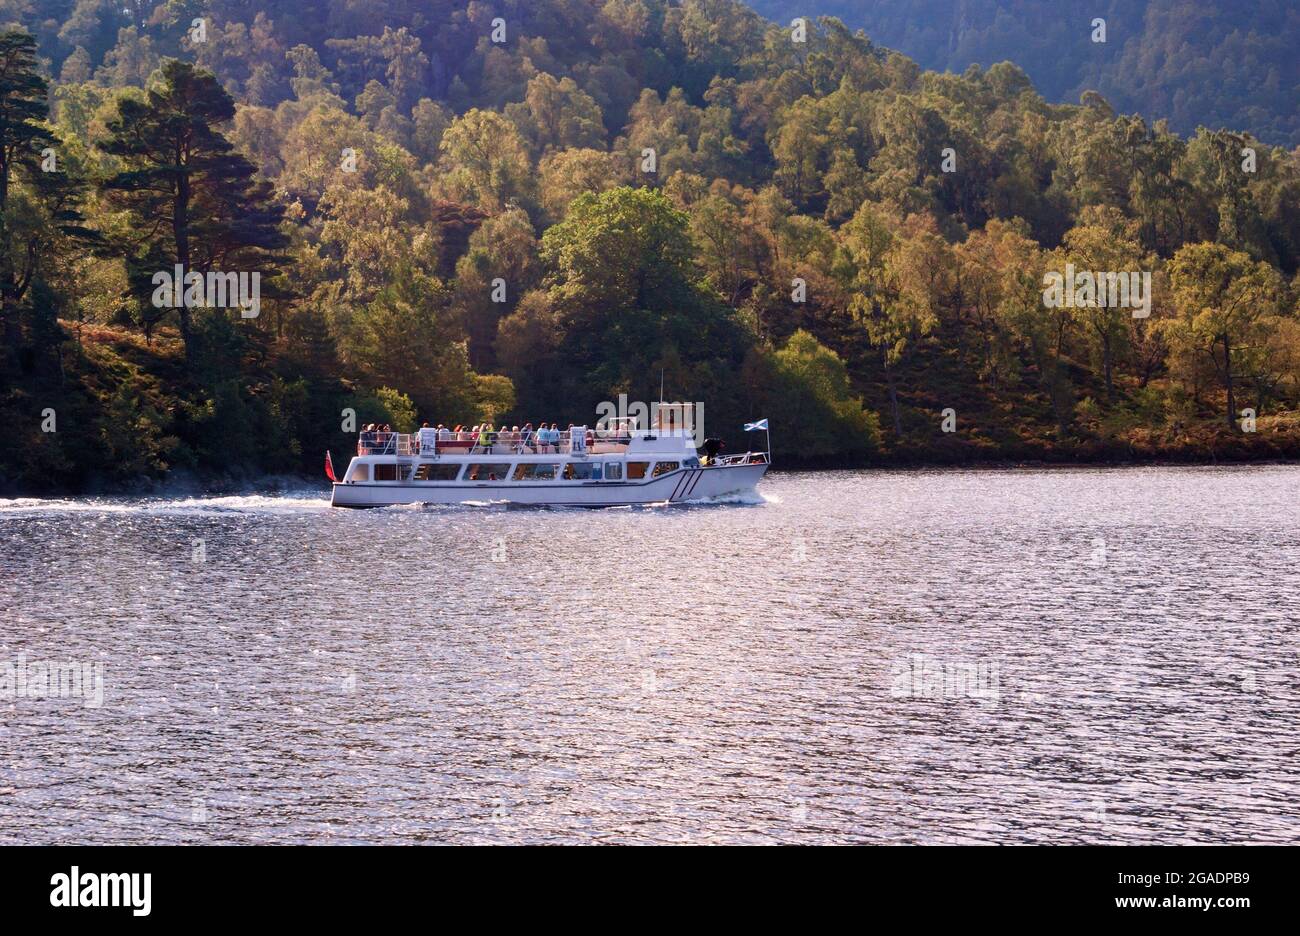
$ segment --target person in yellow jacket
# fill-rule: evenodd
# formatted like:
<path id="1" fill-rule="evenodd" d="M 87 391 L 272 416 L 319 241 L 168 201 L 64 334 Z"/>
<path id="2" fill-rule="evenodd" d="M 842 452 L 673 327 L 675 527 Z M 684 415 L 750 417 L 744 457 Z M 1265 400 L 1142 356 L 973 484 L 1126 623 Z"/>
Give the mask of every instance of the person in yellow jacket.
<path id="1" fill-rule="evenodd" d="M 489 452 L 494 441 L 495 434 L 492 430 L 492 425 L 489 423 L 483 423 L 477 440 L 484 453 Z"/>

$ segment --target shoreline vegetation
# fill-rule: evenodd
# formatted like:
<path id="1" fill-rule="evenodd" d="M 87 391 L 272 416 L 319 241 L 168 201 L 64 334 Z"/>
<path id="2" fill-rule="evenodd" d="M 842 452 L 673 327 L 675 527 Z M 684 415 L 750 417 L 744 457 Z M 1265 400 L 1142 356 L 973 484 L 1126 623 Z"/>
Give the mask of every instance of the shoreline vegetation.
<path id="1" fill-rule="evenodd" d="M 1186 137 L 1115 110 L 1093 91 L 1077 105 L 1048 104 L 1013 63 L 936 75 L 832 19 L 807 22 L 803 39 L 730 0 L 534 0 L 493 4 L 393 3 L 380 24 L 342 0 L 322 0 L 323 17 L 297 17 L 289 0 L 131 7 L 53 0 L 68 16 L 0 22 L 0 149 L 14 155 L 0 162 L 0 425 L 0 496 L 108 494 L 166 486 L 169 478 L 213 490 L 272 476 L 319 478 L 325 450 L 345 460 L 361 424 L 591 422 L 601 401 L 657 399 L 661 371 L 669 399 L 704 402 L 704 430 L 743 451 L 745 420 L 770 418 L 776 469 L 1272 463 L 1300 460 L 1300 155 L 1239 131 L 1203 128 Z M 1075 269 L 1143 287 L 1136 303 L 1048 303 L 1045 280 L 1075 298 Z"/>

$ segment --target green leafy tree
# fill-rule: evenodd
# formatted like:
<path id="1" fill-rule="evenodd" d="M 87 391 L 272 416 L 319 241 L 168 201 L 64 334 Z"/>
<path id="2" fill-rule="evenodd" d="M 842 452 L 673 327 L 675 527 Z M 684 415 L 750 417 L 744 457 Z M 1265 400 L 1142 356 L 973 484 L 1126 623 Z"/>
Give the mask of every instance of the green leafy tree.
<path id="1" fill-rule="evenodd" d="M 879 443 L 878 417 L 864 409 L 861 398 L 853 395 L 847 367 L 838 354 L 823 345 L 809 332 L 799 329 L 763 364 L 751 364 L 749 379 L 760 408 L 783 432 L 775 438 L 778 449 L 810 459 L 862 457 L 876 451 Z"/>
<path id="2" fill-rule="evenodd" d="M 596 148 L 603 146 L 605 134 L 600 107 L 594 99 L 579 88 L 572 78 L 557 79 L 549 74 L 541 73 L 529 81 L 523 103 L 506 105 L 505 113 L 531 142 L 538 153 L 555 149 Z"/>
<path id="3" fill-rule="evenodd" d="M 1225 417 L 1229 429 L 1237 428 L 1236 394 L 1239 371 L 1237 364 L 1242 355 L 1266 340 L 1276 314 L 1281 283 L 1277 272 L 1267 264 L 1220 244 L 1202 243 L 1187 245 L 1178 251 L 1169 266 L 1170 280 L 1178 315 L 1172 326 L 1176 340 L 1186 343 L 1203 353 L 1212 361 L 1224 389 L 1226 401 Z"/>
<path id="4" fill-rule="evenodd" d="M 493 211 L 503 208 L 513 200 L 531 202 L 535 182 L 527 146 L 515 125 L 497 112 L 474 109 L 454 121 L 443 134 L 439 148 L 442 185 L 450 197 Z"/>
<path id="5" fill-rule="evenodd" d="M 468 250 L 457 262 L 455 303 L 469 343 L 470 360 L 478 369 L 491 369 L 495 364 L 495 346 L 499 321 L 511 312 L 522 295 L 535 284 L 538 277 L 538 244 L 532 224 L 524 211 L 514 208 L 489 218 L 471 235 Z"/>
<path id="6" fill-rule="evenodd" d="M 551 269 L 550 284 L 559 299 L 587 312 L 638 309 L 669 310 L 690 295 L 694 275 L 688 217 L 672 205 L 667 196 L 655 190 L 618 187 L 602 193 L 581 195 L 571 206 L 567 219 L 549 229 L 542 239 L 542 260 Z"/>
<path id="7" fill-rule="evenodd" d="M 1104 274 L 1113 272 L 1126 276 L 1130 273 L 1152 272 L 1153 258 L 1146 257 L 1138 240 L 1138 222 L 1129 222 L 1118 209 L 1107 206 L 1090 206 L 1081 216 L 1080 223 L 1067 233 L 1064 246 L 1055 259 L 1073 264 L 1076 270 Z M 1107 398 L 1114 399 L 1114 372 L 1116 360 L 1127 352 L 1126 342 L 1133 316 L 1132 309 L 1110 301 L 1103 303 L 1099 301 L 1073 310 L 1082 323 L 1100 360 Z"/>
<path id="8" fill-rule="evenodd" d="M 541 260 L 546 271 L 547 307 L 561 314 L 560 352 L 572 377 L 571 398 L 609 399 L 608 394 L 639 385 L 648 395 L 651 375 L 671 359 L 680 360 L 678 392 L 702 387 L 737 367 L 743 357 L 742 332 L 731 313 L 703 286 L 693 256 L 688 217 L 660 190 L 618 187 L 599 194 L 584 194 L 574 201 L 564 221 L 549 228 L 542 239 Z M 529 313 L 540 313 L 542 308 L 530 305 Z"/>
<path id="9" fill-rule="evenodd" d="M 575 198 L 584 193 L 598 193 L 618 185 L 625 180 L 626 173 L 612 154 L 597 149 L 582 148 L 554 151 L 544 156 L 539 166 L 541 204 L 550 222 L 563 220 L 570 204 Z"/>

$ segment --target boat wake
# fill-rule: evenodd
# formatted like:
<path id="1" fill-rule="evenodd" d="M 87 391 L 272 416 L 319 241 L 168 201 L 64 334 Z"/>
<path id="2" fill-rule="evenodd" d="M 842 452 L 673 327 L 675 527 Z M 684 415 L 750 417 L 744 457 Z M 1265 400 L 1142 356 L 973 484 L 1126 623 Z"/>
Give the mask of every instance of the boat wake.
<path id="1" fill-rule="evenodd" d="M 684 506 L 760 506 L 770 503 L 780 503 L 780 499 L 774 496 L 767 496 L 754 490 L 749 491 L 726 494 L 706 498 L 688 499 L 679 503 Z"/>
<path id="2" fill-rule="evenodd" d="M 73 513 L 116 513 L 161 515 L 280 514 L 295 514 L 329 509 L 329 498 L 316 491 L 299 491 L 273 495 L 257 494 L 175 498 L 116 498 L 54 499 L 30 498 L 0 499 L 0 517 Z"/>

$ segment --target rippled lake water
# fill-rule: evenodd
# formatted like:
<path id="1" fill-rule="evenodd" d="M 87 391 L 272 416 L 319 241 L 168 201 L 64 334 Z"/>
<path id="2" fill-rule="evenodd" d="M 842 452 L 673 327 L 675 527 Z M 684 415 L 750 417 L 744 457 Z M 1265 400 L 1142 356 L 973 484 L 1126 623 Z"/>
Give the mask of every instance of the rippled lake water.
<path id="1" fill-rule="evenodd" d="M 324 493 L 175 500 L 0 501 L 0 798 L 0 843 L 720 842 L 1011 843 L 1295 842 L 1300 706 L 1296 664 L 1300 590 L 1300 468 L 774 473 L 756 503 L 585 511 L 453 507 L 342 511 L 327 508 Z M 43 695 L 42 666 L 77 662 L 81 693 L 66 669 L 63 697 Z"/>

